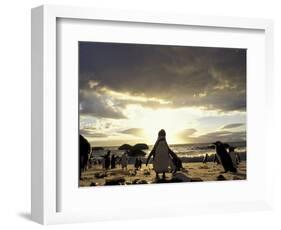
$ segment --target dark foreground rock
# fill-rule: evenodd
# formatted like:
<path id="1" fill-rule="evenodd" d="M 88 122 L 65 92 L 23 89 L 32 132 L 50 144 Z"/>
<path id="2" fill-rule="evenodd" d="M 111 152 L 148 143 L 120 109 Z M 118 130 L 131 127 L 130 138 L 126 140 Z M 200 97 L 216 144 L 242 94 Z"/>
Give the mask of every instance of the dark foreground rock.
<path id="1" fill-rule="evenodd" d="M 124 185 L 125 181 L 124 177 L 116 177 L 114 178 L 109 178 L 105 180 L 105 185 Z"/>
<path id="2" fill-rule="evenodd" d="M 106 173 L 100 172 L 98 172 L 94 174 L 95 178 L 99 179 L 102 178 L 106 177 Z"/>
<path id="3" fill-rule="evenodd" d="M 173 175 L 172 180 L 180 182 L 191 182 L 191 178 L 190 178 L 183 173 L 182 172 L 178 172 Z"/>
<path id="4" fill-rule="evenodd" d="M 223 181 L 227 179 L 223 176 L 223 175 L 220 175 L 217 177 L 217 181 Z"/>
<path id="5" fill-rule="evenodd" d="M 136 179 L 132 181 L 132 184 L 147 184 L 149 183 L 145 180 L 140 179 Z"/>
<path id="6" fill-rule="evenodd" d="M 197 177 L 198 178 L 194 177 L 196 178 L 191 178 L 191 182 L 202 182 L 203 180 L 201 178 Z"/>

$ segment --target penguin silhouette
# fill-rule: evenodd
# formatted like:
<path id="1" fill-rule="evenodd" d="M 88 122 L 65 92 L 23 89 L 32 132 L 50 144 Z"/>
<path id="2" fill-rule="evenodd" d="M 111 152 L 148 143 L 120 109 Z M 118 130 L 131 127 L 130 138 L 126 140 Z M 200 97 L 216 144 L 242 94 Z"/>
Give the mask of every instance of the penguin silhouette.
<path id="1" fill-rule="evenodd" d="M 216 153 L 217 157 L 222 165 L 225 171 L 225 173 L 229 171 L 233 172 L 237 172 L 237 170 L 233 165 L 232 160 L 228 152 L 227 151 L 225 146 L 222 142 L 218 141 L 214 143 L 213 143 L 216 147 Z"/>
<path id="2" fill-rule="evenodd" d="M 81 179 L 82 171 L 85 171 L 89 158 L 88 154 L 89 155 L 91 148 L 90 143 L 81 135 L 79 135 L 79 179 Z"/>

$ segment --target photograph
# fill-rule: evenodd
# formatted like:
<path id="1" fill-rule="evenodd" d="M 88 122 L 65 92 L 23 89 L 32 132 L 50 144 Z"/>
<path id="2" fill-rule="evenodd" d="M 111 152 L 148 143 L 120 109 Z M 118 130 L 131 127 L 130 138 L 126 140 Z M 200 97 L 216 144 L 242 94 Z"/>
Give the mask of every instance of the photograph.
<path id="1" fill-rule="evenodd" d="M 247 180 L 247 111 L 247 49 L 228 47 L 206 47 L 178 45 L 119 43 L 110 42 L 79 41 L 78 46 L 78 120 L 79 134 L 77 132 L 79 164 L 77 170 L 79 187 L 118 185 L 129 185 L 217 181 L 214 183 L 225 183 L 221 181 Z"/>

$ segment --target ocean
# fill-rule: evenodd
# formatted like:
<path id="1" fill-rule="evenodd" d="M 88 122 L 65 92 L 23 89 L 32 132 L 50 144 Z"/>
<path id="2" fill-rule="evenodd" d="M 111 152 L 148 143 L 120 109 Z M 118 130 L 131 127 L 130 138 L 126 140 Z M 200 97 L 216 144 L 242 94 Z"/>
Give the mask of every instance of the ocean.
<path id="1" fill-rule="evenodd" d="M 215 149 L 211 147 L 210 148 L 210 143 L 195 143 L 193 144 L 183 144 L 169 145 L 170 147 L 178 156 L 179 157 L 183 159 L 188 158 L 200 158 L 200 159 L 206 155 L 204 154 L 208 154 L 210 156 L 215 154 Z M 91 154 L 93 158 L 97 158 L 96 159 L 100 158 L 107 153 L 108 150 L 110 150 L 111 154 L 115 154 L 116 156 L 120 156 L 126 151 L 122 150 L 118 150 L 118 146 L 113 146 L 108 147 L 104 147 L 104 150 L 93 150 Z M 244 155 L 246 154 L 246 142 L 244 141 L 242 142 L 235 142 L 227 143 L 231 146 L 236 147 L 235 151 Z M 146 154 L 143 158 L 145 159 L 151 151 L 153 147 L 151 144 L 147 150 L 143 150 Z M 136 157 L 132 157 L 130 158 L 134 158 Z"/>

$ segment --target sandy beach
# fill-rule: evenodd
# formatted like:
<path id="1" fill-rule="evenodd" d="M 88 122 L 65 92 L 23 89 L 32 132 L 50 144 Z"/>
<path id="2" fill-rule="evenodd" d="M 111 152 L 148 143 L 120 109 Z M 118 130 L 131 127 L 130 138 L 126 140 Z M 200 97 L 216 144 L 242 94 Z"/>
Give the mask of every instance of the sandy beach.
<path id="1" fill-rule="evenodd" d="M 215 181 L 232 180 L 242 180 L 246 179 L 246 160 L 242 160 L 238 166 L 238 172 L 236 173 L 226 172 L 228 173 L 223 173 L 223 169 L 221 165 L 216 163 L 210 162 L 205 163 L 199 162 L 195 162 L 183 163 L 183 169 L 174 175 L 171 173 L 167 173 L 165 181 L 161 179 L 157 182 L 155 178 L 156 176 L 151 163 L 146 166 L 143 164 L 141 169 L 137 170 L 134 169 L 134 165 L 129 164 L 127 170 L 123 171 L 119 165 L 114 169 L 110 169 L 106 171 L 102 169 L 101 165 L 94 165 L 82 173 L 82 177 L 80 181 L 80 186 L 92 186 L 115 185 L 147 184 L 156 183 L 189 182 Z M 188 179 L 182 182 L 182 178 Z"/>

